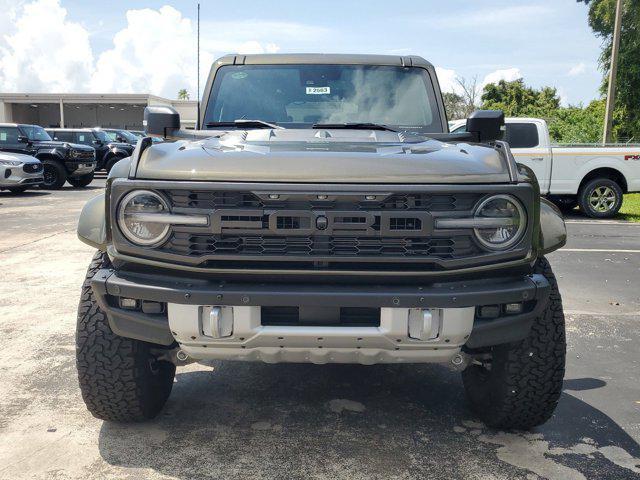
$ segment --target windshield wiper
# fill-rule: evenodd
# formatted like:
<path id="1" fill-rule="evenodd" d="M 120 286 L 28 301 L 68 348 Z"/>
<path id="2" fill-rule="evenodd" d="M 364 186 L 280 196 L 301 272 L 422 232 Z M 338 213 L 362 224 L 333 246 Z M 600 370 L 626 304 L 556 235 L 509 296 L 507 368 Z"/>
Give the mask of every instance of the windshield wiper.
<path id="1" fill-rule="evenodd" d="M 283 127 L 270 123 L 260 120 L 238 119 L 234 121 L 216 122 L 209 122 L 204 125 L 209 128 L 214 127 L 229 127 L 252 128 L 261 128 L 278 129 L 282 129 Z"/>
<path id="2" fill-rule="evenodd" d="M 312 126 L 313 129 L 351 129 L 380 130 L 384 131 L 397 132 L 397 130 L 382 124 L 370 123 L 327 123 L 325 124 L 317 123 Z"/>

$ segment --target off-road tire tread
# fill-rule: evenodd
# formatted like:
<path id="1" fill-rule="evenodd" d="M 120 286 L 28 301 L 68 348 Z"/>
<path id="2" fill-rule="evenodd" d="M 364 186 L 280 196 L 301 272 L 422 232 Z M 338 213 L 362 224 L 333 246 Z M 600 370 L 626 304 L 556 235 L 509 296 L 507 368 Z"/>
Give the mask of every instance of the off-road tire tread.
<path id="1" fill-rule="evenodd" d="M 47 165 L 52 167 L 57 170 L 58 175 L 58 179 L 54 184 L 50 185 L 41 184 L 40 188 L 50 190 L 55 190 L 59 189 L 63 187 L 67 179 L 67 173 L 64 166 L 62 166 L 59 162 L 52 160 L 45 159 L 40 161 L 42 162 L 44 167 L 43 172 Z"/>
<path id="2" fill-rule="evenodd" d="M 545 423 L 552 415 L 561 396 L 565 367 L 566 348 L 565 323 L 561 298 L 556 280 L 548 261 L 544 258 L 539 258 L 535 268 L 535 273 L 543 274 L 551 285 L 550 297 L 545 311 L 535 319 L 528 337 L 521 341 L 497 346 L 492 349 L 493 359 L 491 372 L 487 372 L 483 367 L 475 365 L 463 370 L 463 383 L 472 408 L 475 412 L 487 425 L 497 428 L 526 430 Z"/>
<path id="3" fill-rule="evenodd" d="M 112 332 L 106 316 L 95 300 L 90 281 L 98 270 L 110 266 L 108 256 L 103 252 L 96 252 L 89 267 L 83 285 L 78 311 L 76 338 L 76 359 L 79 383 L 83 399 L 90 413 L 100 419 L 119 422 L 143 421 L 155 417 L 163 407 L 171 391 L 176 366 L 168 362 L 157 362 L 158 374 L 152 375 L 149 365 L 151 344 L 136 340 L 118 336 Z"/>
<path id="4" fill-rule="evenodd" d="M 68 183 L 77 188 L 81 188 L 87 186 L 92 182 L 94 178 L 94 172 L 77 177 L 69 177 L 67 180 Z"/>

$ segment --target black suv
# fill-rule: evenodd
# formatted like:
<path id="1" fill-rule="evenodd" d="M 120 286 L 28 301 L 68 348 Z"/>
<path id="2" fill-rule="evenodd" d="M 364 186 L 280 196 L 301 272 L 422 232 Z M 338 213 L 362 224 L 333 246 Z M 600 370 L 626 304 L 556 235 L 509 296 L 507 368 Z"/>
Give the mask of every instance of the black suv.
<path id="1" fill-rule="evenodd" d="M 115 163 L 123 158 L 129 157 L 132 154 L 134 147 L 128 143 L 114 142 L 109 137 L 106 132 L 99 128 L 71 129 L 47 129 L 47 131 L 55 140 L 68 141 L 93 147 L 96 151 L 97 170 L 105 169 L 108 173 Z"/>
<path id="2" fill-rule="evenodd" d="M 40 126 L 23 124 L 0 124 L 0 151 L 20 153 L 34 156 L 42 162 L 44 169 L 44 182 L 41 187 L 52 189 L 60 189 L 66 181 L 76 187 L 84 187 L 92 182 L 96 166 L 95 151 L 92 147 L 60 141 L 53 141 L 47 132 Z"/>

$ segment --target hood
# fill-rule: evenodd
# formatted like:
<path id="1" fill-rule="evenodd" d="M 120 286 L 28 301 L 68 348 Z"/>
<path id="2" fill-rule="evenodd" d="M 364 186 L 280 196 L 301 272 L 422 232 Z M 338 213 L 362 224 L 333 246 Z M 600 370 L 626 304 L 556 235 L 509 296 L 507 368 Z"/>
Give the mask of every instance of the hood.
<path id="1" fill-rule="evenodd" d="M 134 149 L 134 145 L 130 144 L 131 143 L 117 142 L 109 142 L 108 145 L 109 148 L 121 148 L 127 150 L 132 150 Z"/>
<path id="2" fill-rule="evenodd" d="M 71 148 L 75 150 L 82 151 L 90 151 L 94 148 L 86 145 L 78 144 L 55 140 L 49 141 L 44 141 L 32 142 L 36 145 L 41 148 L 60 148 L 58 147 L 67 148 Z"/>
<path id="3" fill-rule="evenodd" d="M 40 163 L 40 161 L 34 157 L 30 155 L 10 152 L 0 152 L 0 160 L 11 161 L 26 163 Z"/>
<path id="4" fill-rule="evenodd" d="M 154 145 L 144 151 L 139 162 L 136 175 L 140 179 L 210 181 L 349 183 L 508 183 L 510 178 L 506 160 L 492 147 L 462 143 L 446 143 L 426 138 L 407 138 L 401 133 L 383 131 L 361 130 L 262 129 L 245 131 L 217 132 L 205 140 L 168 142 Z"/>

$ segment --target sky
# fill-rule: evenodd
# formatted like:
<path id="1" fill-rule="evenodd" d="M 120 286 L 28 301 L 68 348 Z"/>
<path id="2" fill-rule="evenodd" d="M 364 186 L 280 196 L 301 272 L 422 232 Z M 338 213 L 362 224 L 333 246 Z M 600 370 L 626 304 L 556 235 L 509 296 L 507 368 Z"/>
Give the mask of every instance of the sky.
<path id="1" fill-rule="evenodd" d="M 302 2 L 298 0 L 245 0 L 241 1 L 201 0 L 201 86 L 214 59 L 227 53 L 285 53 L 289 52 L 364 53 L 423 56 L 437 67 L 438 77 L 443 91 L 457 91 L 456 77 L 477 78 L 480 85 L 499 80 L 522 78 L 528 85 L 556 87 L 564 105 L 586 103 L 600 96 L 599 88 L 602 76 L 597 64 L 601 43 L 587 25 L 587 6 L 574 0 L 463 1 L 406 0 L 402 2 L 381 1 L 329 0 Z M 0 92 L 43 92 L 148 93 L 175 98 L 179 89 L 186 88 L 192 99 L 196 99 L 196 1 L 160 1 L 112 0 L 105 2 L 82 0 L 0 0 Z"/>

